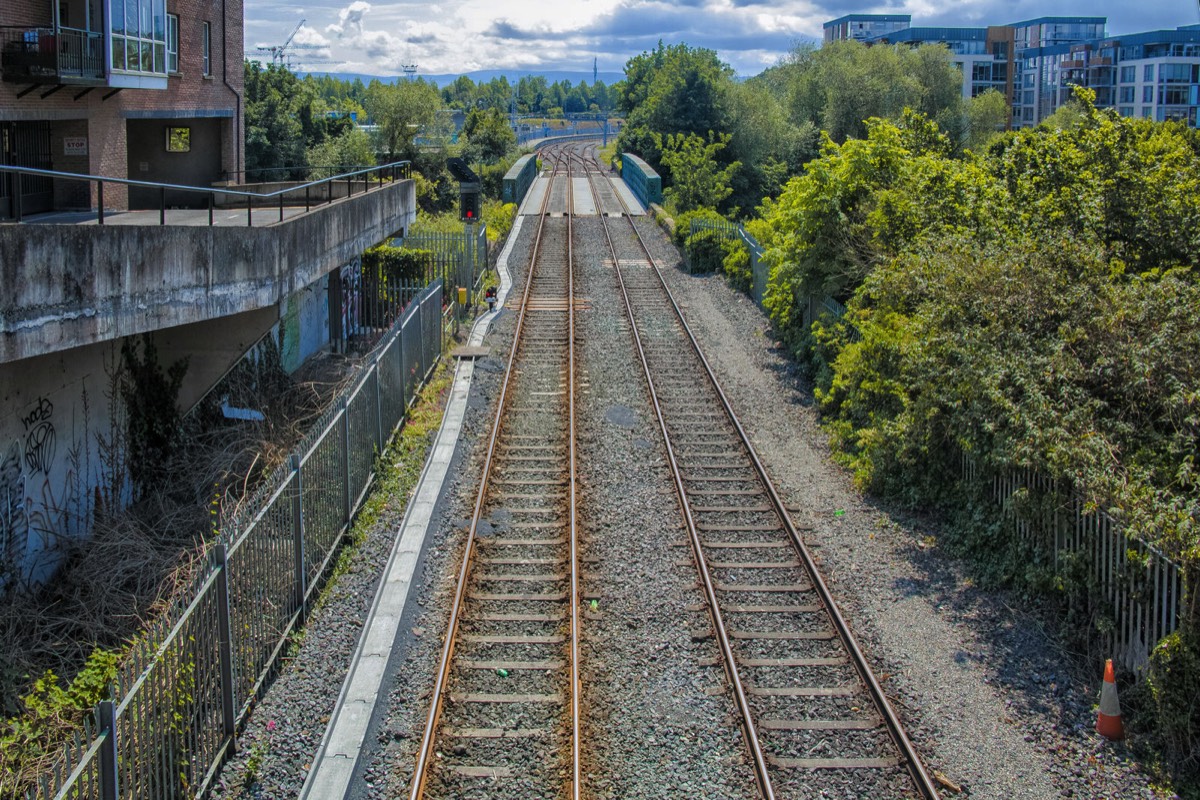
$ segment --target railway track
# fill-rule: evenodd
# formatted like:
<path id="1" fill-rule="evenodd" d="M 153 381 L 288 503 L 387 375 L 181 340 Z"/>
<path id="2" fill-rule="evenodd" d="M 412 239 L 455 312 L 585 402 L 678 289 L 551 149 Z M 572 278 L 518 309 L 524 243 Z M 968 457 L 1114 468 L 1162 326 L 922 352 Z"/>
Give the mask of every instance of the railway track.
<path id="1" fill-rule="evenodd" d="M 615 192 L 604 193 L 594 147 L 559 146 L 542 153 L 555 166 L 544 196 L 509 358 L 480 480 L 447 633 L 409 797 L 416 798 L 587 798 L 581 776 L 580 587 L 577 502 L 575 310 L 572 238 L 573 174 L 583 173 L 597 209 L 612 208 Z M 627 316 L 675 489 L 685 537 L 673 543 L 695 568 L 719 655 L 710 665 L 723 669 L 761 797 L 939 797 L 847 625 L 673 298 L 627 209 L 622 224 L 599 215 L 613 264 L 614 297 Z"/>
<path id="2" fill-rule="evenodd" d="M 695 564 L 720 655 L 716 663 L 726 674 L 762 798 L 818 796 L 829 790 L 860 797 L 939 797 L 936 790 L 850 630 L 680 311 L 632 217 L 623 215 L 629 228 L 615 234 L 602 214 L 600 218 L 612 258 L 619 299 L 625 306 L 672 474 L 687 537 L 678 544 Z M 593 160 L 577 154 L 599 206 Z"/>
<path id="3" fill-rule="evenodd" d="M 409 792 L 411 798 L 579 798 L 579 592 L 575 410 L 574 281 L 570 206 L 566 217 L 552 218 L 545 210 L 557 192 L 570 202 L 568 161 L 558 157 L 544 201 L 509 358 L 475 503 L 429 712 Z"/>

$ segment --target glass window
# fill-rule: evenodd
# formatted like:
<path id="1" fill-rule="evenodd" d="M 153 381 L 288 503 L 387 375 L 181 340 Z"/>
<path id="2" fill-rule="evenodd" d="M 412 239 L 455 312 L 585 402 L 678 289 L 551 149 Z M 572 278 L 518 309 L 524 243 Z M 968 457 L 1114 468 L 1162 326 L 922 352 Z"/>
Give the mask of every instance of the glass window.
<path id="1" fill-rule="evenodd" d="M 1123 117 L 1134 117 L 1134 111 L 1133 107 L 1127 106 L 1120 106 L 1118 113 Z"/>
<path id="2" fill-rule="evenodd" d="M 1143 73 L 1143 80 L 1146 82 L 1154 82 L 1154 64 L 1145 65 Z"/>
<path id="3" fill-rule="evenodd" d="M 1141 110 L 1141 116 L 1144 118 L 1151 118 L 1152 114 L 1152 107 L 1148 106 L 1143 106 Z"/>
<path id="4" fill-rule="evenodd" d="M 163 74 L 167 73 L 166 42 L 168 21 L 165 9 L 165 0 L 112 0 L 112 49 L 114 70 Z"/>
<path id="5" fill-rule="evenodd" d="M 202 58 L 202 75 L 209 76 L 212 74 L 211 69 L 210 44 L 211 44 L 210 31 L 210 24 L 207 22 L 202 22 L 201 48 Z"/>
<path id="6" fill-rule="evenodd" d="M 1131 86 L 1122 86 L 1119 91 L 1119 102 L 1126 103 L 1133 103 L 1135 98 L 1135 87 Z M 1130 116 L 1133 114 L 1122 114 L 1125 116 Z"/>
<path id="7" fill-rule="evenodd" d="M 1143 103 L 1150 103 L 1154 102 L 1154 86 L 1144 86 L 1142 100 Z"/>
<path id="8" fill-rule="evenodd" d="M 166 127 L 166 148 L 167 152 L 183 153 L 190 151 L 190 127 Z"/>
<path id="9" fill-rule="evenodd" d="M 1185 83 L 1190 82 L 1192 70 L 1191 65 L 1185 64 L 1163 64 L 1160 69 L 1159 76 L 1160 82 L 1167 83 Z"/>
<path id="10" fill-rule="evenodd" d="M 166 65 L 167 72 L 172 73 L 178 73 L 179 69 L 178 58 L 178 46 L 179 40 L 178 33 L 179 19 L 177 15 L 167 15 Z"/>
<path id="11" fill-rule="evenodd" d="M 1123 83 L 1133 83 L 1136 79 L 1136 67 L 1132 66 L 1123 66 L 1120 71 L 1120 81 Z"/>

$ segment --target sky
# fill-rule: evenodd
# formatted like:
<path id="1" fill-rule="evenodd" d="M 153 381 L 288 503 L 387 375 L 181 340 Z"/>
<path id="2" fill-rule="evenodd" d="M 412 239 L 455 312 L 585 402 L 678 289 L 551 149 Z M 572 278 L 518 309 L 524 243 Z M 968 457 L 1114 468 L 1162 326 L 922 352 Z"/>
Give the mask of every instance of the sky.
<path id="1" fill-rule="evenodd" d="M 1006 0 L 911 0 L 893 5 L 812 0 L 555 0 L 548 2 L 518 0 L 245 0 L 246 56 L 271 58 L 256 48 L 283 44 L 294 29 L 293 67 L 298 70 L 361 73 L 388 76 L 401 74 L 403 65 L 417 65 L 416 75 L 460 73 L 483 69 L 568 70 L 591 72 L 594 58 L 600 70 L 621 72 L 628 59 L 655 46 L 660 41 L 712 49 L 741 76 L 752 76 L 775 63 L 799 42 L 821 40 L 823 22 L 851 13 L 908 13 L 914 26 L 977 26 L 1008 23 L 1043 16 L 1107 16 L 1109 36 L 1200 23 L 1200 0 Z"/>

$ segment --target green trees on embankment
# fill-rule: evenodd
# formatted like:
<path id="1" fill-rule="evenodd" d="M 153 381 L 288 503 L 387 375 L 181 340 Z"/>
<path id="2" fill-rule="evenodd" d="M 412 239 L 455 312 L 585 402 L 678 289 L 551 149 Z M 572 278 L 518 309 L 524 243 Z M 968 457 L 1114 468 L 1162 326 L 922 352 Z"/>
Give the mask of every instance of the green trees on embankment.
<path id="1" fill-rule="evenodd" d="M 817 403 L 836 455 L 865 489 L 919 508 L 941 507 L 951 516 L 949 544 L 971 556 L 984 576 L 1059 597 L 1085 636 L 1106 625 L 1103 615 L 1087 614 L 1088 571 L 1033 566 L 1010 541 L 985 500 L 954 494 L 963 455 L 996 474 L 1028 469 L 1056 480 L 1061 504 L 1069 491 L 1114 514 L 1130 533 L 1152 543 L 1184 567 L 1187 587 L 1181 631 L 1158 644 L 1141 691 L 1134 695 L 1172 768 L 1195 777 L 1200 746 L 1200 611 L 1195 583 L 1199 572 L 1200 314 L 1200 135 L 1179 124 L 1127 119 L 1094 107 L 1087 92 L 1040 127 L 1003 134 L 992 96 L 964 103 L 948 89 L 961 78 L 939 68 L 932 49 L 839 47 L 798 53 L 791 61 L 740 85 L 712 65 L 716 55 L 679 46 L 644 54 L 629 62 L 629 86 L 618 86 L 628 118 L 622 141 L 664 167 L 667 203 L 673 213 L 740 219 L 764 248 L 770 276 L 765 305 L 777 333 L 811 370 Z M 776 135 L 758 128 L 752 157 L 729 98 L 763 89 L 776 106 L 755 113 L 782 122 Z M 701 128 L 658 123 L 683 85 L 708 80 L 712 107 L 688 112 Z M 748 286 L 748 260 L 741 244 L 726 244 L 725 271 L 736 286 Z M 847 306 L 846 315 L 808 314 L 808 297 L 831 297 Z M 712 234 L 676 234 L 698 257 L 714 247 Z M 759 193 L 751 205 L 737 187 L 739 174 Z M 820 129 L 818 152 L 803 151 L 812 131 Z M 712 186 L 697 193 L 694 176 L 708 176 Z"/>

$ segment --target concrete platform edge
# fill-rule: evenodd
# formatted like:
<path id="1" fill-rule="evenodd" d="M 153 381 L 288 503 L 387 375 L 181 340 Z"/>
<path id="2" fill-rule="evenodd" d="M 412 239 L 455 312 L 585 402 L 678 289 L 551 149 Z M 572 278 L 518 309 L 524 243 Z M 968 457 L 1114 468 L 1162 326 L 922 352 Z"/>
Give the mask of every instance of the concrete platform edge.
<path id="1" fill-rule="evenodd" d="M 406 510 L 334 710 L 300 794 L 301 800 L 344 798 L 350 785 L 384 674 L 378 663 L 390 658 L 417 564 L 460 434 L 475 362 L 464 358 L 458 363 L 450 396 L 435 443 L 424 466 L 413 497 Z M 522 227 L 523 218 L 518 216 L 496 265 L 500 279 L 496 309 L 479 316 L 472 328 L 468 344 L 479 346 L 497 314 L 501 311 L 513 284 L 506 264 Z"/>

